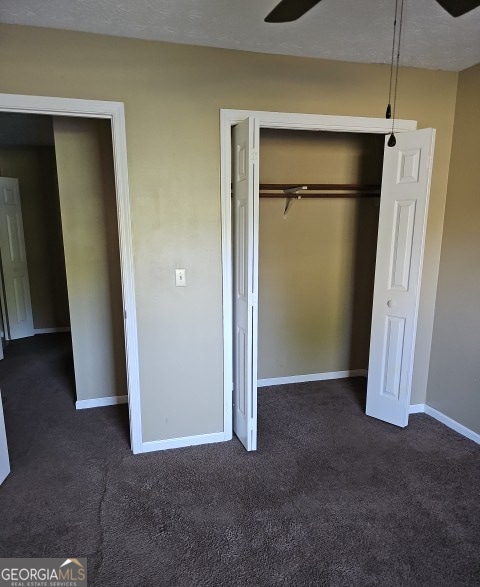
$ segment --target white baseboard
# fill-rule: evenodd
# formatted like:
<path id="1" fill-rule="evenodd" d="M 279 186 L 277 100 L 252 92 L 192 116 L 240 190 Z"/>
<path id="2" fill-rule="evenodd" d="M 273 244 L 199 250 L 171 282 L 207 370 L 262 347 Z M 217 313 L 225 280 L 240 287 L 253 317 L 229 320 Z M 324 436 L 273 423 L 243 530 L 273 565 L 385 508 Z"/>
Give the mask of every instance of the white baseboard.
<path id="1" fill-rule="evenodd" d="M 128 395 L 123 395 L 121 396 L 113 396 L 98 398 L 83 400 L 77 400 L 75 406 L 77 410 L 82 409 L 110 406 L 115 405 L 127 403 L 128 399 Z"/>
<path id="2" fill-rule="evenodd" d="M 409 414 L 424 413 L 435 419 L 458 433 L 480 445 L 480 434 L 477 433 L 435 409 L 425 404 L 414 404 L 409 407 Z"/>
<path id="3" fill-rule="evenodd" d="M 308 382 L 329 380 L 352 377 L 357 377 L 361 376 L 366 377 L 368 373 L 368 369 L 359 369 L 355 370 L 351 370 L 332 372 L 328 372 L 312 374 L 299 375 L 283 377 L 260 379 L 257 382 L 257 387 L 261 387 L 281 385 L 295 383 L 301 383 Z"/>
<path id="4" fill-rule="evenodd" d="M 141 448 L 141 452 L 145 453 L 220 442 L 231 440 L 231 436 L 227 437 L 224 432 L 214 433 L 147 442 L 143 442 Z M 479 444 L 480 444 L 480 435 L 469 429 L 438 411 L 425 404 L 414 404 L 409 406 L 409 414 L 425 413 L 459 433 Z M 260 381 L 275 381 L 275 383 L 269 383 L 264 385 L 278 385 L 284 383 L 291 383 L 309 381 L 315 381 L 348 377 L 361 376 L 366 376 L 367 370 L 354 370 L 352 371 L 346 371 L 336 372 L 263 380 L 259 380 L 258 385 L 261 386 Z M 121 400 L 126 401 L 126 396 L 122 396 L 118 398 L 101 398 L 101 400 L 84 400 L 84 402 L 95 402 L 105 400 Z M 303 379 L 299 381 L 298 377 L 315 377 L 315 379 Z M 110 403 L 97 405 L 113 405 Z M 94 406 L 83 406 L 86 407 L 96 407 Z M 114 403 L 124 403 L 121 401 Z"/>
<path id="5" fill-rule="evenodd" d="M 224 432 L 207 434 L 170 439 L 146 442 L 142 443 L 142 452 L 144 453 L 171 449 L 199 445 L 221 442 L 228 440 L 226 437 Z"/>
<path id="6" fill-rule="evenodd" d="M 425 413 L 462 435 L 479 444 L 480 444 L 480 434 L 479 434 L 468 428 L 437 410 L 425 404 Z"/>
<path id="7" fill-rule="evenodd" d="M 68 327 L 55 327 L 53 328 L 39 328 L 34 329 L 34 335 L 43 334 L 57 333 L 70 332 L 72 328 Z"/>
<path id="8" fill-rule="evenodd" d="M 409 414 L 425 413 L 425 404 L 411 404 L 409 407 Z"/>

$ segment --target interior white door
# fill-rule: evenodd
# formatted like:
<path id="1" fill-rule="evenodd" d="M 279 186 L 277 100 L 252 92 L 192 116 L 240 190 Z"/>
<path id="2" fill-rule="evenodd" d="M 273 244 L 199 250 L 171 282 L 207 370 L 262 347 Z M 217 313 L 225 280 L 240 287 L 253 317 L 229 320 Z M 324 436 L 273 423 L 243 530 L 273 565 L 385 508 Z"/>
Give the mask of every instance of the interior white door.
<path id="1" fill-rule="evenodd" d="M 10 472 L 10 467 L 6 434 L 5 428 L 2 399 L 0 391 L 0 483 L 1 485 Z"/>
<path id="2" fill-rule="evenodd" d="M 22 216 L 18 180 L 11 178 L 0 178 L 0 249 L 2 265 L 6 320 L 4 325 L 6 338 L 11 339 L 17 339 L 34 335 L 33 321 L 27 263 L 26 257 Z"/>
<path id="3" fill-rule="evenodd" d="M 401 427 L 407 426 L 408 420 L 420 285 L 435 136 L 435 129 L 423 129 L 417 131 L 398 133 L 396 147 L 385 147 L 379 221 L 368 378 L 366 414 Z"/>
<path id="4" fill-rule="evenodd" d="M 233 290 L 234 294 L 233 309 L 234 315 L 233 326 L 233 430 L 248 451 L 256 450 L 257 442 L 257 342 L 258 320 L 258 255 L 259 175 L 258 160 L 259 128 L 257 119 L 248 118 L 233 128 L 232 157 L 233 161 L 232 184 L 233 263 Z"/>

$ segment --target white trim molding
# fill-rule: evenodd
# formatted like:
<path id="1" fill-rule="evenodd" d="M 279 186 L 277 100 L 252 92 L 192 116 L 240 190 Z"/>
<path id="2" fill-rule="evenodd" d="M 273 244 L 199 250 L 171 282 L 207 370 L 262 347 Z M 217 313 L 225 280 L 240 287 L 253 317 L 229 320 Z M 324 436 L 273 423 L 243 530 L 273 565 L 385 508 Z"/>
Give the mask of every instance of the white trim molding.
<path id="1" fill-rule="evenodd" d="M 226 438 L 225 432 L 220 432 L 216 433 L 206 434 L 177 438 L 145 442 L 142 445 L 142 452 L 144 453 L 193 446 L 222 442 L 227 440 L 231 440 L 231 438 Z"/>
<path id="2" fill-rule="evenodd" d="M 425 404 L 411 404 L 409 407 L 409 414 L 425 413 Z"/>
<path id="3" fill-rule="evenodd" d="M 48 334 L 57 333 L 62 333 L 71 332 L 71 328 L 69 327 L 54 327 L 50 328 L 35 328 L 34 331 L 34 335 Z"/>
<path id="4" fill-rule="evenodd" d="M 480 434 L 470 429 L 427 404 L 414 404 L 410 405 L 409 412 L 410 414 L 425 413 L 456 432 L 478 444 L 480 444 Z"/>
<path id="5" fill-rule="evenodd" d="M 308 130 L 317 131 L 322 130 L 336 132 L 389 134 L 391 130 L 391 122 L 384 118 L 358 117 L 339 115 L 329 115 L 305 113 L 296 113 L 261 111 L 226 109 L 220 109 L 221 123 L 232 126 L 250 117 L 258 118 L 261 128 L 266 128 L 288 130 Z M 418 121 L 402 119 L 394 122 L 396 131 L 401 132 L 416 130 Z"/>
<path id="6" fill-rule="evenodd" d="M 309 382 L 330 380 L 354 377 L 367 377 L 368 371 L 367 369 L 359 369 L 355 370 L 350 370 L 342 371 L 300 375 L 272 378 L 260 379 L 256 382 L 258 387 L 262 387 L 282 385 L 296 383 L 302 383 Z"/>
<path id="7" fill-rule="evenodd" d="M 128 395 L 123 395 L 121 396 L 113 396 L 97 398 L 82 400 L 77 400 L 75 406 L 77 410 L 101 407 L 111 406 L 115 405 L 124 404 L 128 402 Z"/>
<path id="8" fill-rule="evenodd" d="M 117 211 L 124 322 L 127 380 L 129 411 L 131 447 L 134 454 L 141 452 L 142 436 L 137 327 L 133 257 L 131 229 L 130 206 L 127 159 L 124 103 L 117 102 L 64 98 L 58 97 L 0 94 L 0 112 L 25 113 L 58 116 L 107 119 L 111 125 Z"/>

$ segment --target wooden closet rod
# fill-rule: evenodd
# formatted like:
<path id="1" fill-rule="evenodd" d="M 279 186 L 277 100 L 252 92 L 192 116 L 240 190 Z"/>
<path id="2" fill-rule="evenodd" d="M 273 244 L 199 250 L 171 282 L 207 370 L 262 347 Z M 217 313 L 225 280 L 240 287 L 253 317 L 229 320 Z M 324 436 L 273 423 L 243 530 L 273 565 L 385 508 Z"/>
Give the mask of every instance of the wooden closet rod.
<path id="1" fill-rule="evenodd" d="M 326 198 L 362 198 L 379 197 L 381 192 L 373 193 L 360 192 L 342 193 L 331 193 L 327 192 L 323 193 L 310 193 L 303 191 L 295 194 L 275 193 L 268 193 L 260 192 L 258 197 L 267 199 L 282 198 L 282 199 L 289 198 L 299 199 Z"/>
<path id="2" fill-rule="evenodd" d="M 377 184 L 316 184 L 299 183 L 295 184 L 260 184 L 260 191 L 265 190 L 292 190 L 293 188 L 297 188 L 304 193 L 311 190 L 316 191 L 330 190 L 349 191 L 361 192 L 368 191 L 379 191 L 381 187 Z"/>

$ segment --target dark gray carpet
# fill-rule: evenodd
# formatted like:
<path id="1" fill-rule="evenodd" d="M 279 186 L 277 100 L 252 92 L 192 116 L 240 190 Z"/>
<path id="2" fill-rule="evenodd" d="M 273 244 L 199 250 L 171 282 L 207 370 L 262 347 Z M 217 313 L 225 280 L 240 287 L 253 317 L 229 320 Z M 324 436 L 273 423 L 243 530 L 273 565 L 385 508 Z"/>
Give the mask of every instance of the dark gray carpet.
<path id="1" fill-rule="evenodd" d="M 0 556 L 88 557 L 89 585 L 100 587 L 163 586 L 193 587 L 198 586 L 385 586 L 478 586 L 480 582 L 480 447 L 424 415 L 412 416 L 409 428 L 403 431 L 363 415 L 365 384 L 362 378 L 270 388 L 259 391 L 259 451 L 248 455 L 238 441 L 133 457 L 129 450 L 126 406 L 74 411 L 68 338 L 62 335 L 45 335 L 11 344 L 0 367 L 0 386 L 5 397 L 5 409 L 13 472 L 0 489 Z"/>

